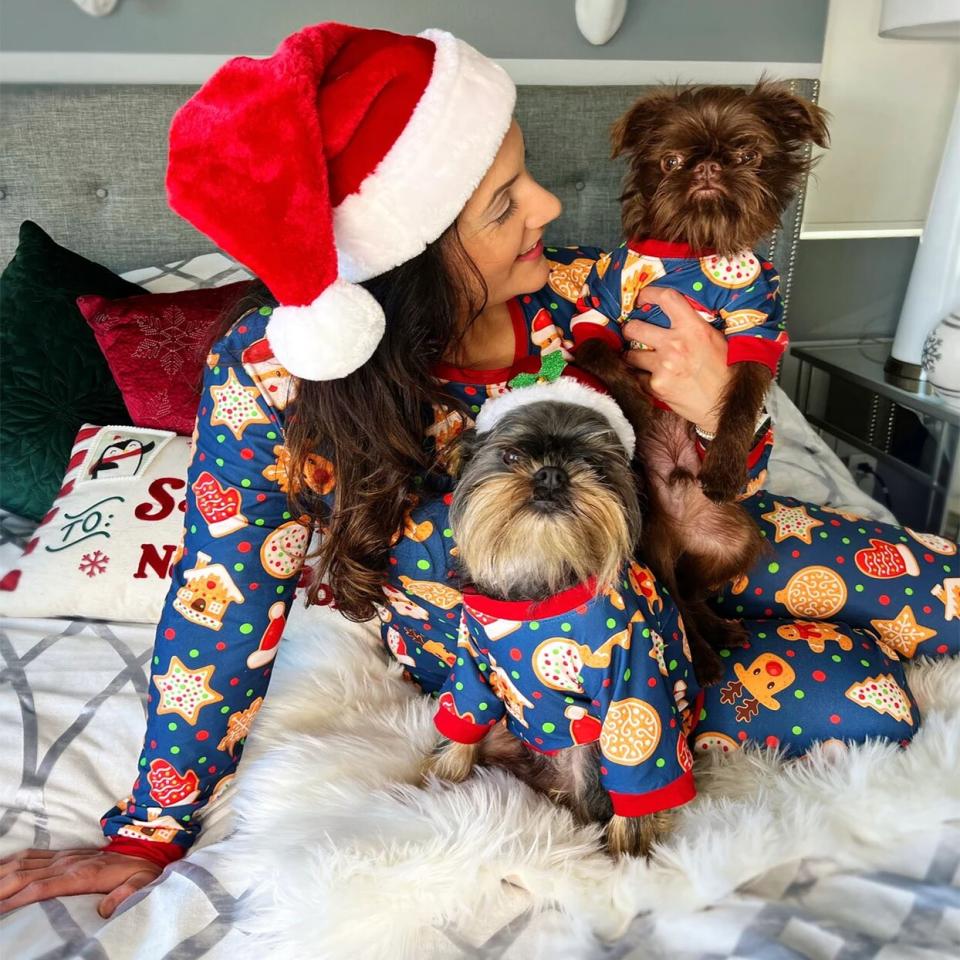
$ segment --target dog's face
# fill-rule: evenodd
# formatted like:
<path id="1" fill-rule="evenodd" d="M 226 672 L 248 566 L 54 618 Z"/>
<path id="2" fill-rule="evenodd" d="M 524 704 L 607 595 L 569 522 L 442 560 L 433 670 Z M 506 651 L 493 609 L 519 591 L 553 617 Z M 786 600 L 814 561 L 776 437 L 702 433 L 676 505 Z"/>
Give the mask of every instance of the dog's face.
<path id="1" fill-rule="evenodd" d="M 777 228 L 782 213 L 810 167 L 806 147 L 810 142 L 822 147 L 828 146 L 827 114 L 817 106 L 768 81 L 761 81 L 750 91 L 724 86 L 707 86 L 656 93 L 641 99 L 617 122 L 612 131 L 613 156 L 627 155 L 629 164 L 622 201 L 622 218 L 626 236 L 688 243 L 696 249 L 713 249 L 726 256 L 750 247 Z"/>
<path id="2" fill-rule="evenodd" d="M 615 433 L 600 415 L 579 405 L 546 401 L 530 404 L 506 414 L 492 430 L 481 435 L 470 429 L 461 436 L 461 472 L 451 506 L 450 520 L 465 578 L 484 594 L 507 600 L 542 599 L 596 576 L 601 585 L 611 584 L 640 535 L 640 516 L 634 475 L 627 457 Z"/>

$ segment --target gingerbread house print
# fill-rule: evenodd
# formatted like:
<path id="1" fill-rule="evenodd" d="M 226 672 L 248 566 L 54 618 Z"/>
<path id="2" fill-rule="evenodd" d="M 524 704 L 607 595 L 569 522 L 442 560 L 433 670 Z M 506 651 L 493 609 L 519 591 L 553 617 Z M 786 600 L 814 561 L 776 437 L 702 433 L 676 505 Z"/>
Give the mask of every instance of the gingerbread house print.
<path id="1" fill-rule="evenodd" d="M 224 566 L 218 563 L 210 564 L 211 557 L 201 551 L 197 555 L 197 565 L 185 572 L 186 584 L 178 589 L 173 605 L 176 610 L 190 621 L 213 630 L 220 630 L 224 615 L 231 602 L 243 603 L 244 598 Z"/>

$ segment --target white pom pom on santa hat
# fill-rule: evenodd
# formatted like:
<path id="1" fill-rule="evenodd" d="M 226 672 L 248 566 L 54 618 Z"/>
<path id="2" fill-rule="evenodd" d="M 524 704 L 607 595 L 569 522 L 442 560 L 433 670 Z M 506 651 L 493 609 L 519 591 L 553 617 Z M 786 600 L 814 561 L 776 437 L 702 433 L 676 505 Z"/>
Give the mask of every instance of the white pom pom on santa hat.
<path id="1" fill-rule="evenodd" d="M 356 370 L 372 356 L 385 331 L 385 317 L 379 302 L 363 287 L 337 278 L 312 303 L 302 306 L 282 305 L 274 308 L 266 331 L 274 356 L 293 375 L 310 380 L 329 380 L 344 377 Z"/>

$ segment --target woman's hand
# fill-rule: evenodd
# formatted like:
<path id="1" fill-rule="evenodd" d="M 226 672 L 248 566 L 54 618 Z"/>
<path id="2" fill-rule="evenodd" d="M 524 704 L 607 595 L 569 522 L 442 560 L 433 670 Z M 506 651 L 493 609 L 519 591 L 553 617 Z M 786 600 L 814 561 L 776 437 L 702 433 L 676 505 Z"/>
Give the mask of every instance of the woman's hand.
<path id="1" fill-rule="evenodd" d="M 725 336 L 702 318 L 677 290 L 648 285 L 639 294 L 636 302 L 654 304 L 664 311 L 672 323 L 669 329 L 638 320 L 631 320 L 624 325 L 623 332 L 626 339 L 640 341 L 652 349 L 645 350 L 628 350 L 625 355 L 628 363 L 639 371 L 639 376 L 649 391 L 668 405 L 678 414 L 708 433 L 716 432 L 722 397 L 731 377 L 731 371 L 727 364 L 727 344 Z"/>
<path id="2" fill-rule="evenodd" d="M 123 900 L 161 875 L 163 867 L 144 859 L 106 851 L 99 848 L 56 850 L 29 849 L 0 860 L 0 915 L 34 902 L 61 896 L 95 893 L 106 894 L 97 907 L 100 916 L 108 919 Z"/>

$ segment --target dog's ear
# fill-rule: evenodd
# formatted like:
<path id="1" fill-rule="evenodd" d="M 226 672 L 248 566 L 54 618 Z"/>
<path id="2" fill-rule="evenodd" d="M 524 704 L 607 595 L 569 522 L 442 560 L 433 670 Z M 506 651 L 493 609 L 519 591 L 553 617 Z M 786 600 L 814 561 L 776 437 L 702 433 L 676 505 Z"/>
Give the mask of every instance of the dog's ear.
<path id="1" fill-rule="evenodd" d="M 664 91 L 651 94 L 636 101 L 625 114 L 618 119 L 611 128 L 611 159 L 624 154 L 632 156 L 643 152 L 654 134 L 660 129 L 665 111 L 676 103 L 677 92 Z"/>
<path id="2" fill-rule="evenodd" d="M 463 431 L 455 440 L 448 456 L 448 466 L 452 475 L 459 477 L 464 467 L 474 455 L 479 445 L 476 429 L 471 427 Z"/>
<path id="3" fill-rule="evenodd" d="M 757 110 L 783 145 L 792 149 L 809 142 L 824 148 L 829 147 L 828 112 L 805 98 L 793 94 L 785 85 L 763 79 L 758 82 L 749 95 Z"/>

